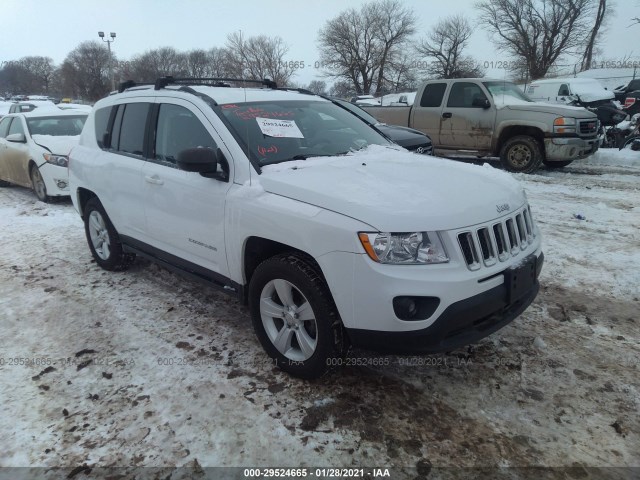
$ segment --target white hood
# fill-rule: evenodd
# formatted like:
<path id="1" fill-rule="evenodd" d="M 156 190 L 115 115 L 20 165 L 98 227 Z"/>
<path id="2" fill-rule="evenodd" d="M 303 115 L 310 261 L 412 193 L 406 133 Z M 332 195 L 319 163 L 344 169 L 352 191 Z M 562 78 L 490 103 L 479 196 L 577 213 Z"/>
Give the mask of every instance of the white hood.
<path id="1" fill-rule="evenodd" d="M 33 141 L 37 144 L 48 149 L 52 153 L 58 155 L 63 155 L 67 156 L 73 147 L 78 144 L 79 136 L 62 136 L 40 135 L 37 134 L 32 136 Z"/>
<path id="2" fill-rule="evenodd" d="M 401 232 L 421 230 L 446 230 L 465 227 L 494 219 L 507 213 L 499 214 L 496 206 L 508 203 L 511 211 L 524 204 L 526 200 L 521 186 L 507 174 L 489 166 L 474 166 L 380 146 L 370 146 L 366 150 L 340 157 L 320 157 L 265 166 L 259 180 L 265 191 L 304 202 L 345 215 L 366 223 L 380 231 Z"/>

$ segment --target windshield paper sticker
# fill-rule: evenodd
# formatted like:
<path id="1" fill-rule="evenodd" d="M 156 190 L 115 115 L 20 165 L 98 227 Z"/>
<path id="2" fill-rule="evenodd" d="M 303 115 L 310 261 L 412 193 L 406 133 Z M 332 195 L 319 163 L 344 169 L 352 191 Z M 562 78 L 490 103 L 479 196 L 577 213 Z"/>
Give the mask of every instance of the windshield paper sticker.
<path id="1" fill-rule="evenodd" d="M 280 120 L 258 117 L 256 117 L 256 120 L 262 133 L 266 136 L 284 138 L 304 138 L 304 137 L 294 120 Z"/>

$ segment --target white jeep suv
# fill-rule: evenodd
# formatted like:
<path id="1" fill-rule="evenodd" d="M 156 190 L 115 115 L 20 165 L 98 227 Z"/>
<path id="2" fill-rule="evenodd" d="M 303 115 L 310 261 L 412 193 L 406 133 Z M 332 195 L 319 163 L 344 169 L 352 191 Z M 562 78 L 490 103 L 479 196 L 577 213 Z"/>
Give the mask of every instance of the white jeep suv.
<path id="1" fill-rule="evenodd" d="M 83 218 L 89 247 L 98 265 L 109 270 L 125 269 L 138 254 L 233 295 L 249 305 L 255 331 L 268 354 L 283 370 L 304 378 L 313 378 L 340 364 L 348 346 L 355 346 L 390 353 L 426 353 L 451 350 L 486 337 L 521 314 L 535 298 L 543 259 L 540 234 L 532 218 L 523 189 L 509 175 L 491 168 L 461 164 L 406 152 L 352 114 L 322 98 L 300 92 L 278 90 L 272 81 L 257 82 L 267 88 L 233 88 L 214 79 L 175 79 L 166 76 L 152 85 L 123 84 L 118 92 L 96 103 L 70 159 L 70 188 L 74 205 Z"/>

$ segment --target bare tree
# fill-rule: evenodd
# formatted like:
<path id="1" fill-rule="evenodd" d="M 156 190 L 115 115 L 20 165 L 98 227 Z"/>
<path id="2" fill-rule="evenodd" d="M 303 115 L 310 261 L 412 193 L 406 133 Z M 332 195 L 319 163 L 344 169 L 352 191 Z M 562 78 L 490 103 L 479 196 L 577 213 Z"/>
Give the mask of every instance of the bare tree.
<path id="1" fill-rule="evenodd" d="M 352 8 L 341 13 L 336 17 L 328 21 L 319 33 L 320 59 L 327 75 L 335 78 L 349 80 L 358 94 L 369 94 L 375 85 L 377 92 L 384 88 L 385 70 L 392 59 L 403 47 L 415 30 L 414 11 L 403 6 L 400 0 L 383 0 L 364 4 L 359 11 Z"/>
<path id="2" fill-rule="evenodd" d="M 542 78 L 556 61 L 564 54 L 579 47 L 585 40 L 594 0 L 484 0 L 476 4 L 481 14 L 480 19 L 494 39 L 497 47 L 509 53 L 526 65 L 530 79 Z"/>
<path id="3" fill-rule="evenodd" d="M 483 72 L 473 61 L 470 57 L 462 55 L 473 32 L 471 25 L 463 15 L 453 15 L 440 20 L 426 37 L 422 39 L 416 47 L 417 54 L 433 59 L 426 70 L 432 77 L 445 79 L 482 76 Z"/>
<path id="4" fill-rule="evenodd" d="M 229 55 L 226 49 L 223 48 L 213 47 L 207 53 L 209 72 L 208 72 L 211 77 L 216 77 L 218 78 L 231 76 L 229 61 Z"/>
<path id="5" fill-rule="evenodd" d="M 164 47 L 150 50 L 142 54 L 135 56 L 132 60 L 121 65 L 121 72 L 120 76 L 128 79 L 132 79 L 139 82 L 153 82 L 158 78 L 164 76 L 173 76 L 182 77 L 187 76 L 189 68 L 187 55 L 181 53 L 177 51 L 172 47 Z"/>
<path id="6" fill-rule="evenodd" d="M 327 85 L 325 81 L 319 80 L 312 80 L 306 88 L 308 90 L 316 94 L 321 95 L 327 95 Z"/>
<path id="7" fill-rule="evenodd" d="M 595 22 L 588 37 L 582 60 L 581 71 L 588 70 L 591 68 L 595 48 L 606 16 L 611 10 L 610 6 L 607 5 L 607 0 L 598 0 L 598 6 L 595 18 Z"/>
<path id="8" fill-rule="evenodd" d="M 413 90 L 417 88 L 418 80 L 418 70 L 416 66 L 416 61 L 412 55 L 404 54 L 399 54 L 393 56 L 388 63 L 385 73 L 384 88 L 377 90 L 383 94 L 394 92 Z"/>
<path id="9" fill-rule="evenodd" d="M 87 100 L 94 101 L 106 95 L 110 91 L 109 62 L 109 52 L 102 44 L 95 41 L 87 41 L 82 43 L 68 54 L 61 67 L 61 85 L 65 92 L 70 93 L 75 97 L 79 97 Z"/>
<path id="10" fill-rule="evenodd" d="M 337 81 L 333 84 L 329 90 L 329 95 L 332 96 L 346 99 L 352 96 L 356 93 L 354 87 L 353 83 L 345 79 L 342 79 Z"/>
<path id="11" fill-rule="evenodd" d="M 226 49 L 230 68 L 234 75 L 241 78 L 254 79 L 261 79 L 268 78 L 280 85 L 286 86 L 295 73 L 295 68 L 286 58 L 289 48 L 280 37 L 270 37 L 262 35 L 244 39 L 241 34 L 236 32 L 227 37 Z"/>

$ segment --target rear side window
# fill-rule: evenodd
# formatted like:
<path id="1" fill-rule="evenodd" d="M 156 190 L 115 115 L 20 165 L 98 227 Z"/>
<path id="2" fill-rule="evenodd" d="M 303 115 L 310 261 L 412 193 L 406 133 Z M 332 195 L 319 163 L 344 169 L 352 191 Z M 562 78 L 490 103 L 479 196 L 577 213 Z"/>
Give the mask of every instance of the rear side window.
<path id="1" fill-rule="evenodd" d="M 103 149 L 109 147 L 108 128 L 109 119 L 111 114 L 113 107 L 107 107 L 96 110 L 94 118 L 95 133 L 97 142 L 99 147 Z"/>
<path id="2" fill-rule="evenodd" d="M 11 123 L 12 117 L 6 117 L 1 120 L 0 121 L 0 138 L 4 138 L 6 137 L 8 133 L 9 125 Z"/>
<path id="3" fill-rule="evenodd" d="M 159 109 L 155 147 L 155 158 L 161 163 L 175 165 L 179 153 L 185 149 L 194 148 L 209 148 L 215 151 L 217 147 L 213 139 L 198 118 L 189 110 L 180 106 L 169 104 L 162 104 Z"/>
<path id="4" fill-rule="evenodd" d="M 142 156 L 143 154 L 146 124 L 150 103 L 130 103 L 125 105 L 119 130 L 119 137 L 117 150 L 121 152 Z M 114 124 L 114 129 L 119 125 Z M 118 109 L 121 110 L 122 106 Z"/>
<path id="5" fill-rule="evenodd" d="M 485 100 L 487 99 L 481 88 L 477 84 L 468 82 L 455 82 L 452 86 L 447 104 L 448 107 L 469 108 L 473 108 L 473 103 L 474 99 Z"/>
<path id="6" fill-rule="evenodd" d="M 420 104 L 421 107 L 437 107 L 441 106 L 444 95 L 446 88 L 447 83 L 434 83 L 426 86 L 421 99 Z"/>

